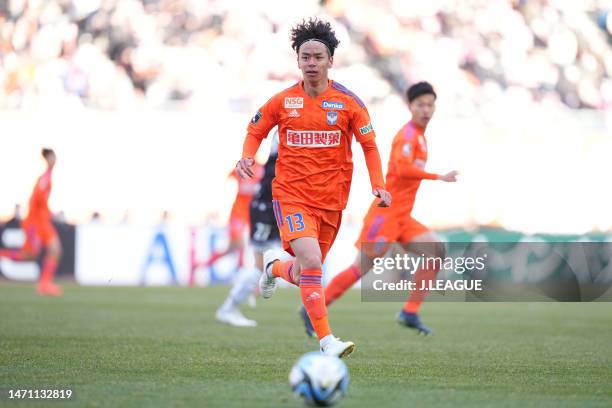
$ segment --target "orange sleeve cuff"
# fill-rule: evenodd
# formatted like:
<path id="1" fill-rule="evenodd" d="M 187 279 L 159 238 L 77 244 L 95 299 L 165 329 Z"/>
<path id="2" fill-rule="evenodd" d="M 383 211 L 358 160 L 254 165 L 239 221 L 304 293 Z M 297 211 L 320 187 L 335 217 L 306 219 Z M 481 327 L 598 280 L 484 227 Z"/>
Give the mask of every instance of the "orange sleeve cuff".
<path id="1" fill-rule="evenodd" d="M 250 134 L 247 134 L 243 145 L 242 158 L 254 158 L 260 145 L 262 140 Z"/>
<path id="2" fill-rule="evenodd" d="M 385 184 L 383 175 L 382 166 L 380 155 L 374 138 L 373 138 L 365 142 L 361 143 L 364 153 L 364 155 L 370 178 L 371 185 L 373 190 L 380 188 L 384 188 Z"/>

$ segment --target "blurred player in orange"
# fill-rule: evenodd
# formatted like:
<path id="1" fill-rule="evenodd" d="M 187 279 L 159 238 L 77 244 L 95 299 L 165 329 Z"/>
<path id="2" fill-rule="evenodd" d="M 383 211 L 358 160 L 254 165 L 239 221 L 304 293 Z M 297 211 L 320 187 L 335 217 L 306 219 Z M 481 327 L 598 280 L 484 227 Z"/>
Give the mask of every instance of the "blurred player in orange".
<path id="1" fill-rule="evenodd" d="M 250 223 L 249 218 L 249 207 L 253 196 L 259 189 L 259 182 L 263 174 L 263 166 L 256 163 L 253 167 L 254 177 L 252 178 L 242 179 L 236 175 L 233 170 L 228 177 L 236 179 L 238 183 L 238 190 L 230 213 L 229 222 L 229 230 L 230 242 L 228 246 L 225 250 L 213 253 L 208 260 L 204 262 L 204 266 L 209 267 L 221 258 L 236 251 L 239 253 L 238 268 L 243 267 L 243 258 L 245 243 L 245 234 Z"/>
<path id="2" fill-rule="evenodd" d="M 444 248 L 434 232 L 413 218 L 411 214 L 418 189 L 422 180 L 438 180 L 446 182 L 455 182 L 458 173 L 454 171 L 441 175 L 429 173 L 424 170 L 428 155 L 426 139 L 424 133 L 435 111 L 436 92 L 428 82 L 419 82 L 410 87 L 407 92 L 408 106 L 413 118 L 397 132 L 393 140 L 387 175 L 387 186 L 394 199 L 394 204 L 388 208 L 381 208 L 372 203 L 367 214 L 356 246 L 364 252 L 366 265 L 361 263 L 362 258 L 358 255 L 351 266 L 334 277 L 325 289 L 325 298 L 328 305 L 337 299 L 367 272 L 372 269 L 372 258 L 383 256 L 394 242 L 398 242 L 406 251 L 429 256 L 444 257 Z M 398 322 L 423 334 L 431 334 L 432 330 L 422 324 L 418 315 L 418 311 L 427 291 L 413 291 L 398 316 Z M 420 281 L 433 279 L 438 271 L 421 269 L 415 273 L 416 288 L 422 287 Z M 313 336 L 314 331 L 307 315 L 303 309 L 301 313 L 308 335 Z"/>
<path id="3" fill-rule="evenodd" d="M 56 156 L 53 149 L 42 149 L 42 155 L 47 164 L 47 169 L 38 179 L 30 198 L 28 214 L 21 224 L 26 237 L 23 247 L 17 250 L 6 249 L 0 250 L 0 257 L 7 257 L 15 261 L 30 261 L 38 258 L 43 247 L 45 248 L 45 254 L 42 265 L 42 270 L 37 290 L 40 295 L 62 296 L 62 288 L 52 283 L 62 252 L 62 247 L 57 233 L 51 222 L 51 213 L 48 206 L 48 201 L 51 190 L 52 171 L 56 162 Z"/>
<path id="4" fill-rule="evenodd" d="M 332 67 L 334 52 L 339 43 L 330 24 L 314 18 L 299 24 L 291 30 L 292 48 L 297 52 L 297 62 L 304 80 L 275 95 L 260 108 L 249 124 L 241 158 L 235 168 L 241 178 L 253 177 L 253 159 L 262 140 L 274 126 L 278 125 L 280 143 L 273 186 L 273 206 L 284 249 L 296 258 L 282 263 L 280 254 L 271 249 L 264 254 L 264 269 L 260 282 L 260 291 L 263 298 L 271 297 L 275 289 L 277 276 L 299 287 L 303 305 L 313 324 L 323 354 L 344 357 L 353 351 L 354 343 L 341 341 L 333 335 L 328 322 L 325 295 L 321 283 L 323 262 L 336 237 L 350 190 L 353 166 L 351 148 L 353 134 L 362 147 L 370 177 L 373 194 L 381 198 L 379 205 L 388 206 L 391 202 L 391 195 L 385 190 L 381 162 L 368 112 L 362 101 L 348 89 L 336 82 L 328 80 L 328 70 Z"/>

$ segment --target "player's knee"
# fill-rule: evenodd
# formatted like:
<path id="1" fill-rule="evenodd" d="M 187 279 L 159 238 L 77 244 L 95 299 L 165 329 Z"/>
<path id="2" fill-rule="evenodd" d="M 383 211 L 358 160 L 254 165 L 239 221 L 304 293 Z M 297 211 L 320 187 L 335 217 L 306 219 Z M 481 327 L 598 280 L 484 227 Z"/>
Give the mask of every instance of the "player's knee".
<path id="1" fill-rule="evenodd" d="M 22 260 L 27 261 L 32 261 L 37 259 L 40 254 L 40 251 L 24 251 L 22 255 Z"/>
<path id="2" fill-rule="evenodd" d="M 243 248 L 243 241 L 241 237 L 233 237 L 230 242 L 229 246 L 229 250 L 232 251 L 234 251 Z"/>
<path id="3" fill-rule="evenodd" d="M 434 254 L 434 256 L 442 259 L 446 258 L 446 256 L 447 252 L 444 244 L 440 242 L 436 242 L 432 243 Z"/>
<path id="4" fill-rule="evenodd" d="M 407 245 L 403 245 L 404 250 L 418 254 L 422 254 L 424 256 L 434 258 L 442 258 L 442 259 L 446 257 L 446 250 L 444 245 L 435 234 L 431 233 L 419 237 L 415 240 L 411 242 Z"/>
<path id="5" fill-rule="evenodd" d="M 302 256 L 298 259 L 300 266 L 302 270 L 307 269 L 320 269 L 322 266 L 322 262 L 320 254 L 313 253 L 315 254 L 306 254 Z"/>
<path id="6" fill-rule="evenodd" d="M 263 271 L 263 257 L 262 253 L 258 252 L 255 255 L 255 264 L 256 268 L 260 271 Z"/>
<path id="7" fill-rule="evenodd" d="M 363 256 L 363 260 L 361 256 L 357 256 L 352 265 L 352 269 L 359 271 L 359 272 L 362 276 L 369 272 L 372 268 L 374 264 L 373 258 L 371 258 L 367 256 Z"/>
<path id="8" fill-rule="evenodd" d="M 52 243 L 47 249 L 47 255 L 53 258 L 58 259 L 61 257 L 62 253 L 62 248 L 60 244 L 58 243 Z"/>

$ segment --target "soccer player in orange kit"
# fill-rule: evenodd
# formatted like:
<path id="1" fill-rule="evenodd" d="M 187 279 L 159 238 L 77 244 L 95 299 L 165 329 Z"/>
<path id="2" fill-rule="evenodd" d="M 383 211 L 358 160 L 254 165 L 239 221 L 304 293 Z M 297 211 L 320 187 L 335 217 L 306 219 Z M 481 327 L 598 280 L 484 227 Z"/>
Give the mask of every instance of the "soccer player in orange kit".
<path id="1" fill-rule="evenodd" d="M 244 235 L 250 223 L 249 209 L 252 198 L 256 194 L 260 187 L 259 181 L 263 175 L 263 166 L 255 163 L 253 167 L 254 177 L 245 179 L 237 177 L 233 170 L 228 177 L 237 179 L 238 185 L 237 193 L 230 213 L 229 222 L 229 232 L 230 242 L 228 246 L 225 250 L 213 253 L 207 261 L 203 262 L 204 266 L 208 267 L 214 264 L 218 260 L 235 251 L 239 251 L 238 268 L 242 267 L 245 243 Z M 195 278 L 192 274 L 190 281 L 191 286 L 195 284 Z"/>
<path id="2" fill-rule="evenodd" d="M 444 248 L 434 232 L 414 219 L 411 214 L 418 189 L 422 180 L 438 180 L 446 182 L 455 182 L 458 172 L 452 171 L 443 175 L 429 173 L 424 170 L 428 155 L 426 141 L 424 133 L 435 110 L 436 93 L 428 82 L 420 82 L 411 86 L 407 92 L 408 106 L 413 118 L 397 132 L 393 140 L 387 175 L 387 187 L 394 199 L 394 205 L 388 208 L 379 208 L 373 203 L 365 217 L 363 226 L 356 245 L 359 249 L 362 243 L 371 243 L 366 247 L 361 247 L 366 253 L 365 261 L 370 263 L 363 268 L 359 254 L 351 266 L 337 275 L 326 287 L 325 297 L 327 306 L 337 299 L 367 272 L 372 268 L 372 257 L 383 256 L 393 242 L 397 242 L 407 251 L 444 258 Z M 431 334 L 432 330 L 422 324 L 417 313 L 427 292 L 418 290 L 411 293 L 397 319 L 400 324 L 415 329 L 420 333 Z M 420 280 L 429 280 L 435 277 L 437 270 L 421 270 L 415 273 L 416 288 L 421 287 Z M 313 336 L 314 332 L 310 321 L 303 308 L 301 313 L 308 336 Z"/>
<path id="3" fill-rule="evenodd" d="M 43 261 L 41 274 L 37 288 L 38 294 L 52 296 L 62 296 L 62 288 L 52 283 L 62 252 L 62 247 L 56 231 L 51 222 L 51 213 L 48 206 L 48 200 L 51 190 L 52 171 L 56 162 L 55 152 L 51 149 L 42 149 L 42 155 L 47 164 L 47 169 L 38 179 L 30 198 L 28 214 L 21 224 L 26 237 L 26 240 L 22 248 L 17 250 L 9 249 L 0 250 L 0 257 L 7 257 L 15 261 L 31 261 L 38 257 L 44 244 L 45 254 Z"/>
<path id="4" fill-rule="evenodd" d="M 260 282 L 261 296 L 270 298 L 276 289 L 276 278 L 280 277 L 298 286 L 304 307 L 313 324 L 323 354 L 344 357 L 353 351 L 354 343 L 341 341 L 333 335 L 328 322 L 325 296 L 321 283 L 323 262 L 336 237 L 349 194 L 353 168 L 351 146 L 353 134 L 362 147 L 370 177 L 373 194 L 381 199 L 378 205 L 390 206 L 392 196 L 385 190 L 381 162 L 368 112 L 362 101 L 352 92 L 338 83 L 328 79 L 328 70 L 332 67 L 334 52 L 339 43 L 329 23 L 313 18 L 294 27 L 291 32 L 292 48 L 296 51 L 298 64 L 304 80 L 275 95 L 260 108 L 249 124 L 241 158 L 235 168 L 240 177 L 252 177 L 253 158 L 262 140 L 274 126 L 278 125 L 280 141 L 273 190 L 273 206 L 284 249 L 296 258 L 281 263 L 279 254 L 271 249 L 264 254 L 264 269 Z"/>

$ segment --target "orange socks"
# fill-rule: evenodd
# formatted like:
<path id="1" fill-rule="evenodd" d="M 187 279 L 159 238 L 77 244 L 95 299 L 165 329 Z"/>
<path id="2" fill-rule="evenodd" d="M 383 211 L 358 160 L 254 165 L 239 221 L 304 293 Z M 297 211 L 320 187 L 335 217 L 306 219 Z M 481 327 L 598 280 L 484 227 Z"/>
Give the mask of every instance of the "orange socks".
<path id="1" fill-rule="evenodd" d="M 407 301 L 404 305 L 403 310 L 408 313 L 417 313 L 421 305 L 428 293 L 428 289 L 422 290 L 418 289 L 411 292 Z M 423 281 L 427 281 L 434 280 L 438 271 L 434 269 L 429 270 L 419 269 L 414 276 L 415 287 L 420 288 Z"/>
<path id="2" fill-rule="evenodd" d="M 58 259 L 46 256 L 43 261 L 42 270 L 40 278 L 40 285 L 44 285 L 48 284 L 52 282 L 58 265 Z"/>
<path id="3" fill-rule="evenodd" d="M 292 273 L 294 263 L 293 259 L 289 261 L 279 261 L 275 262 L 272 266 L 272 275 L 283 279 L 288 282 L 297 286 L 298 285 L 294 280 Z"/>
<path id="4" fill-rule="evenodd" d="M 350 267 L 336 275 L 333 279 L 327 286 L 325 290 L 325 295 L 326 305 L 330 304 L 342 295 L 347 290 L 352 287 L 354 283 L 358 281 L 361 277 L 359 269 L 352 264 Z"/>
<path id="5" fill-rule="evenodd" d="M 408 300 L 404 305 L 402 309 L 404 312 L 409 313 L 418 313 L 418 311 L 423 300 L 419 301 L 413 300 Z"/>
<path id="6" fill-rule="evenodd" d="M 272 275 L 279 277 L 294 285 L 299 286 L 302 302 L 305 308 L 319 340 L 331 333 L 327 317 L 327 311 L 325 301 L 325 294 L 321 283 L 322 273 L 322 269 L 306 269 L 301 271 L 299 283 L 295 281 L 292 272 L 294 261 L 279 261 L 274 263 L 272 267 Z"/>
<path id="7" fill-rule="evenodd" d="M 329 324 L 327 316 L 324 317 L 319 319 L 311 319 L 311 322 L 315 331 L 317 335 L 318 340 L 320 340 L 328 335 L 332 334 Z"/>
<path id="8" fill-rule="evenodd" d="M 305 269 L 301 271 L 299 284 L 302 301 L 319 340 L 331 333 L 327 316 L 327 309 L 325 303 L 325 294 L 321 285 L 322 269 Z"/>

